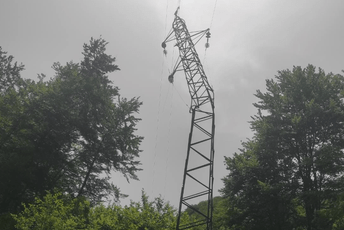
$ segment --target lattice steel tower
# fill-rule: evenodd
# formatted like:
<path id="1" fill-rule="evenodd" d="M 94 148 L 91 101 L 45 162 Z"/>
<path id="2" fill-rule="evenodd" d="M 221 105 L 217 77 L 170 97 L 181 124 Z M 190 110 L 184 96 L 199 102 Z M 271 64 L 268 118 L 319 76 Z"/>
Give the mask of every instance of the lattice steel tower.
<path id="1" fill-rule="evenodd" d="M 208 230 L 212 230 L 213 195 L 214 142 L 215 125 L 214 100 L 214 92 L 208 81 L 195 48 L 195 44 L 205 35 L 207 39 L 206 47 L 209 46 L 208 41 L 210 37 L 209 29 L 197 32 L 189 33 L 184 20 L 179 17 L 177 8 L 172 26 L 172 30 L 162 44 L 166 55 L 166 42 L 174 41 L 179 50 L 179 58 L 172 73 L 168 79 L 172 84 L 174 75 L 178 71 L 184 71 L 191 99 L 190 113 L 192 114 L 191 123 L 191 128 L 188 143 L 180 200 L 177 224 L 177 230 L 186 229 L 201 225 L 206 225 Z M 181 216 L 183 208 L 188 208 L 197 215 L 197 220 L 186 224 L 181 225 Z M 206 210 L 198 210 L 192 203 L 198 202 L 206 200 Z"/>

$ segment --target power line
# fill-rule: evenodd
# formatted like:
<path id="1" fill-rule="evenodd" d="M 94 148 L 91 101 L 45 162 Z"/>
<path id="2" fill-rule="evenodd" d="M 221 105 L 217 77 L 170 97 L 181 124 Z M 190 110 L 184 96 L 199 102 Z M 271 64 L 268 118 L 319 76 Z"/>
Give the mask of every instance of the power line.
<path id="1" fill-rule="evenodd" d="M 217 4 L 217 0 L 215 0 L 215 2 L 213 12 L 211 21 L 209 29 L 210 27 L 211 29 L 213 21 L 216 8 Z"/>

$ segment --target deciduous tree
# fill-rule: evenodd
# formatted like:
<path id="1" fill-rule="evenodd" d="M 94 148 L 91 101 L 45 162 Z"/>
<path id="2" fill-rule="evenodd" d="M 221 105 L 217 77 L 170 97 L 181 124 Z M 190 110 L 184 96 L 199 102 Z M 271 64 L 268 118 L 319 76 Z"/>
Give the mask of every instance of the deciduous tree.
<path id="1" fill-rule="evenodd" d="M 22 79 L 19 74 L 23 67 L 15 64 L 11 65 L 12 58 L 6 57 L 4 52 L 0 52 L 1 93 L 0 102 L 0 212 L 11 212 L 16 213 L 22 202 L 32 202 L 35 197 L 42 197 L 48 191 L 52 191 L 56 188 L 75 197 L 85 197 L 95 204 L 112 194 L 117 198 L 121 195 L 118 188 L 110 182 L 110 173 L 117 172 L 122 174 L 128 179 L 138 179 L 136 173 L 140 168 L 139 156 L 142 137 L 135 134 L 137 121 L 141 120 L 136 117 L 141 103 L 138 98 L 127 99 L 120 96 L 119 90 L 109 79 L 107 75 L 119 69 L 115 63 L 115 58 L 105 53 L 107 42 L 103 39 L 91 39 L 89 44 L 84 45 L 83 60 L 80 64 L 71 62 L 62 65 L 56 62 L 53 67 L 56 72 L 55 76 L 48 80 L 44 80 L 44 75 L 40 75 L 40 80 L 36 82 Z"/>
<path id="2" fill-rule="evenodd" d="M 174 230 L 176 227 L 176 210 L 161 198 L 156 198 L 152 201 L 149 201 L 148 197 L 142 190 L 142 197 L 140 202 L 133 202 L 128 206 L 123 207 L 115 205 L 111 205 L 107 207 L 103 205 L 99 205 L 91 207 L 89 202 L 82 198 L 71 199 L 69 196 L 65 196 L 60 193 L 53 194 L 49 193 L 42 199 L 36 198 L 33 204 L 26 205 L 24 210 L 19 215 L 13 215 L 16 222 L 16 228 L 20 230 L 35 229 L 40 230 L 51 229 L 49 230 L 80 229 L 93 230 L 97 229 L 120 230 L 126 229 L 135 230 L 142 230 L 146 229 L 155 230 Z M 185 213 L 180 221 L 187 221 L 188 216 Z"/>
<path id="3" fill-rule="evenodd" d="M 330 208 L 339 195 L 343 193 L 344 151 L 344 77 L 338 74 L 326 73 L 321 69 L 317 69 L 310 64 L 306 68 L 296 67 L 291 70 L 279 71 L 276 80 L 266 80 L 266 92 L 257 91 L 256 96 L 259 100 L 254 106 L 258 109 L 258 114 L 252 118 L 251 127 L 254 132 L 253 140 L 248 140 L 238 154 L 226 158 L 227 169 L 231 172 L 224 179 L 225 186 L 222 190 L 223 194 L 229 198 L 231 225 L 240 224 L 240 220 L 246 225 L 245 229 L 305 229 L 309 230 L 318 229 L 332 229 L 333 219 L 324 218 L 322 212 Z"/>

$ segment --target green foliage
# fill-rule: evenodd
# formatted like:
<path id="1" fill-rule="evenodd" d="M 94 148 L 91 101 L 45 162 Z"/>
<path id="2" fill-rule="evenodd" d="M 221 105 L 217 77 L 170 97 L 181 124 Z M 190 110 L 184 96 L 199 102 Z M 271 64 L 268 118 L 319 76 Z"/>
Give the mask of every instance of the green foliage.
<path id="1" fill-rule="evenodd" d="M 48 193 L 43 199 L 36 198 L 34 204 L 24 205 L 24 210 L 18 215 L 13 215 L 16 222 L 15 228 L 22 230 L 27 230 L 31 229 L 42 230 L 48 229 L 65 230 L 84 229 L 86 225 L 86 219 L 84 214 L 88 212 L 90 204 L 89 202 L 85 200 L 71 199 L 64 197 L 59 193 L 54 194 Z"/>
<path id="2" fill-rule="evenodd" d="M 2 213 L 0 216 L 0 222 L 1 230 L 13 230 L 15 229 L 14 226 L 16 222 L 15 221 L 11 215 L 10 213 Z"/>
<path id="3" fill-rule="evenodd" d="M 20 72 L 24 69 L 24 65 L 20 64 L 18 66 L 17 62 L 13 62 L 13 58 L 15 57 L 11 56 L 13 55 L 7 56 L 7 52 L 2 51 L 2 47 L 0 47 L 0 93 L 3 94 L 7 92 L 9 90 L 17 88 L 15 87 L 19 87 L 22 85 L 23 81 L 20 76 Z"/>
<path id="4" fill-rule="evenodd" d="M 170 205 L 160 198 L 156 198 L 150 202 L 146 194 L 142 190 L 142 197 L 141 202 L 133 202 L 128 206 L 122 207 L 114 205 L 107 207 L 100 205 L 94 207 L 90 207 L 90 202 L 84 199 L 71 199 L 58 193 L 54 194 L 49 193 L 42 199 L 36 198 L 35 203 L 27 205 L 21 213 L 13 216 L 16 222 L 16 227 L 18 230 L 33 229 L 48 229 L 52 230 L 65 229 L 111 230 L 121 230 L 125 229 L 136 230 L 174 230 L 176 226 L 176 211 Z M 184 214 L 181 221 L 186 221 L 188 217 Z"/>
<path id="5" fill-rule="evenodd" d="M 338 209 L 334 202 L 342 192 L 343 185 L 344 133 L 344 99 L 344 79 L 342 75 L 327 74 L 320 68 L 317 73 L 315 68 L 311 64 L 306 68 L 296 67 L 292 70 L 279 71 L 276 80 L 266 80 L 266 92 L 257 91 L 256 96 L 260 101 L 254 105 L 258 110 L 258 114 L 252 118 L 251 128 L 254 132 L 254 137 L 243 144 L 243 148 L 232 157 L 226 157 L 226 164 L 230 174 L 223 179 L 225 187 L 221 190 L 227 201 L 227 225 L 234 229 L 331 229 L 339 218 L 332 211 Z"/>
<path id="6" fill-rule="evenodd" d="M 35 197 L 43 197 L 47 191 L 52 191 L 56 188 L 74 197 L 87 197 L 93 205 L 113 195 L 117 200 L 122 195 L 117 187 L 109 182 L 110 173 L 115 171 L 121 173 L 128 179 L 138 179 L 136 173 L 139 169 L 140 163 L 137 159 L 141 151 L 139 147 L 143 137 L 135 135 L 137 122 L 141 120 L 135 116 L 139 111 L 141 103 L 138 98 L 127 99 L 120 97 L 119 90 L 108 78 L 107 74 L 120 69 L 114 64 L 115 58 L 105 53 L 107 41 L 101 39 L 91 39 L 90 44 L 84 44 L 84 60 L 79 64 L 70 62 L 65 65 L 56 63 L 52 66 L 56 72 L 55 76 L 48 81 L 44 81 L 45 75 L 39 75 L 40 80 L 36 82 L 22 79 L 20 75 L 23 65 L 11 64 L 13 57 L 7 57 L 5 52 L 0 51 L 0 144 L 0 213 L 18 213 L 21 209 L 21 203 L 28 203 L 33 202 Z"/>
<path id="7" fill-rule="evenodd" d="M 155 230 L 164 229 L 175 229 L 176 225 L 176 211 L 167 203 L 163 199 L 159 198 L 155 198 L 154 201 L 149 201 L 147 195 L 142 190 L 142 195 L 141 202 L 132 202 L 129 207 L 127 206 L 122 209 L 122 215 L 120 215 L 119 223 L 122 227 L 118 229 L 138 229 L 136 230 L 145 229 Z"/>
<path id="8" fill-rule="evenodd" d="M 222 197 L 214 197 L 213 200 L 213 229 L 222 230 L 227 230 L 226 224 L 225 222 L 226 218 L 224 214 L 225 212 L 226 214 L 226 207 L 224 204 L 225 199 Z M 190 208 L 187 208 L 184 213 L 184 214 L 188 214 L 185 217 L 192 221 L 188 221 L 190 222 L 194 221 L 196 222 L 204 219 L 197 212 Z M 202 213 L 207 213 L 208 203 L 208 201 L 202 201 L 197 204 L 192 206 L 194 207 L 193 208 L 201 212 Z M 206 226 L 205 225 L 196 227 L 192 228 L 195 230 L 206 230 Z"/>

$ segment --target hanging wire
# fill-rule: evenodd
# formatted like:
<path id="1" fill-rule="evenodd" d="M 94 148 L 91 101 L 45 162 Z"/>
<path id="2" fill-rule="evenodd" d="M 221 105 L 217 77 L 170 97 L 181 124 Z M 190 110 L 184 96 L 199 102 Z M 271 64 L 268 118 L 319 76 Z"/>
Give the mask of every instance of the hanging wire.
<path id="1" fill-rule="evenodd" d="M 168 89 L 164 102 L 162 110 L 162 114 L 165 110 L 166 104 L 170 90 L 171 87 L 169 85 Z"/>
<path id="2" fill-rule="evenodd" d="M 153 193 L 155 174 L 155 170 L 156 160 L 157 150 L 158 136 L 160 124 L 160 115 L 162 95 L 162 81 L 164 73 L 164 57 L 163 59 L 161 69 L 160 86 L 159 95 L 158 108 L 156 122 L 157 123 L 156 130 L 155 141 L 154 152 L 153 163 L 152 170 L 153 168 L 152 184 L 151 188 L 152 188 L 151 194 Z"/>
<path id="3" fill-rule="evenodd" d="M 165 33 L 166 35 L 167 25 L 168 11 L 168 5 L 169 7 L 168 2 L 168 0 L 166 2 L 166 7 L 165 20 Z"/>
<path id="4" fill-rule="evenodd" d="M 178 91 L 176 87 L 173 86 L 173 87 L 182 101 L 186 106 L 188 109 L 189 107 L 189 106 L 184 100 Z"/>
<path id="5" fill-rule="evenodd" d="M 156 160 L 157 150 L 158 136 L 160 124 L 160 116 L 162 92 L 162 82 L 164 74 L 164 69 L 165 59 L 163 54 L 161 69 L 160 80 L 160 85 L 159 96 L 158 107 L 156 123 L 157 123 L 155 139 L 154 154 L 152 172 L 153 173 L 152 180 L 152 184 L 151 188 L 152 188 L 151 194 L 153 194 L 154 183 L 155 177 L 155 170 Z M 165 25 L 165 32 L 166 34 L 167 24 L 168 6 L 168 0 L 166 0 Z M 163 110 L 164 110 L 165 104 L 164 102 Z"/>
<path id="6" fill-rule="evenodd" d="M 175 68 L 176 63 L 175 65 L 173 64 L 174 62 L 175 49 L 172 49 L 172 54 L 171 61 L 172 59 L 171 64 L 171 70 L 173 71 Z"/>
<path id="7" fill-rule="evenodd" d="M 172 89 L 170 104 L 169 109 L 170 107 L 170 112 L 168 126 L 167 138 L 166 151 L 165 170 L 164 184 L 163 193 L 163 198 L 165 198 L 167 183 L 167 176 L 169 161 L 169 157 L 170 143 L 171 145 L 170 140 L 171 139 L 170 136 L 171 124 L 173 108 L 173 98 L 174 94 Z"/>
<path id="8" fill-rule="evenodd" d="M 160 105 L 159 108 L 161 111 L 157 119 L 158 123 L 156 131 L 155 144 L 154 152 L 153 165 L 153 172 L 151 189 L 151 193 L 152 195 L 156 187 L 154 183 L 155 183 L 155 174 L 157 150 L 158 143 L 160 143 L 162 142 L 158 140 L 159 132 L 159 127 L 161 126 L 160 121 L 160 114 L 163 114 L 165 112 L 167 101 L 170 101 L 172 105 L 173 91 L 173 90 L 170 90 L 172 86 L 169 85 L 168 88 L 166 96 L 163 100 L 162 109 L 160 109 L 161 107 Z M 169 136 L 170 130 L 170 123 L 172 122 L 169 122 L 168 129 L 168 133 L 167 137 Z M 172 110 L 171 108 L 170 115 L 170 120 L 172 115 Z M 170 138 L 167 138 L 168 142 L 166 146 L 168 147 L 169 139 Z M 166 151 L 168 155 L 169 150 L 168 148 Z M 168 156 L 167 154 L 167 158 L 168 160 Z"/>
<path id="9" fill-rule="evenodd" d="M 211 20 L 209 30 L 211 29 L 213 22 L 216 9 L 217 4 L 217 0 L 215 0 L 215 2 L 214 6 Z M 208 45 L 205 46 L 204 57 L 204 58 L 203 62 L 206 64 L 206 58 L 207 48 L 209 48 L 209 42 L 208 44 L 207 42 Z"/>
<path id="10" fill-rule="evenodd" d="M 213 12 L 211 21 L 209 29 L 210 27 L 211 29 L 213 21 L 216 8 L 217 4 L 217 0 L 215 0 L 215 2 Z"/>

